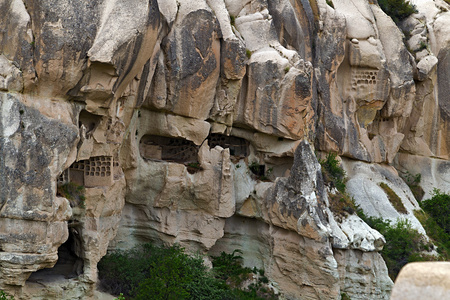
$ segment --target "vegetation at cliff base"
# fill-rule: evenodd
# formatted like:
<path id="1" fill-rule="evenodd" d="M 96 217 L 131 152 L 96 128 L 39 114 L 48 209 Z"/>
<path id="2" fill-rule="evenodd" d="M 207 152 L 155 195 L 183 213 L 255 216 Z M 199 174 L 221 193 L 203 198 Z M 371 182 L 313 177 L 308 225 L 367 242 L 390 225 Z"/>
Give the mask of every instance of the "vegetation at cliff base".
<path id="1" fill-rule="evenodd" d="M 0 300 L 14 300 L 14 297 L 9 295 L 2 290 L 0 290 Z"/>
<path id="2" fill-rule="evenodd" d="M 417 13 L 417 10 L 415 6 L 408 1 L 404 0 L 378 0 L 378 3 L 381 9 L 394 20 L 395 24 L 405 19 L 414 13 Z"/>
<path id="3" fill-rule="evenodd" d="M 201 300 L 252 299 L 277 299 L 273 292 L 267 288 L 268 279 L 264 275 L 262 270 L 246 268 L 242 266 L 241 252 L 237 250 L 230 254 L 223 252 L 217 257 L 212 257 L 213 268 L 209 270 L 204 264 L 201 255 L 191 256 L 185 253 L 183 248 L 177 245 L 170 247 L 159 247 L 149 244 L 145 244 L 127 251 L 117 251 L 107 254 L 98 264 L 100 284 L 103 289 L 115 295 L 119 295 L 119 299 L 197 299 Z M 243 282 L 250 282 L 246 288 L 242 288 Z"/>

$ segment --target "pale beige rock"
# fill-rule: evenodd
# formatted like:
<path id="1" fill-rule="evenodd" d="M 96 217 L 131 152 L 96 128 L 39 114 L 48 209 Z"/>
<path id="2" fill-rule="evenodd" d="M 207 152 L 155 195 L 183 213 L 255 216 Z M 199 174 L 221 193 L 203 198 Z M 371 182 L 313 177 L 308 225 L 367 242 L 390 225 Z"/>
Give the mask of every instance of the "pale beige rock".
<path id="1" fill-rule="evenodd" d="M 178 9 L 176 0 L 158 0 L 158 6 L 160 11 L 165 17 L 168 22 L 171 23 L 175 20 Z"/>
<path id="2" fill-rule="evenodd" d="M 166 136 L 173 137 L 182 137 L 192 141 L 197 145 L 201 145 L 208 135 L 210 129 L 210 125 L 208 122 L 190 118 L 186 118 L 181 116 L 170 114 L 160 113 L 147 110 L 141 110 L 140 112 L 141 116 L 138 121 L 138 141 L 145 134 Z"/>
<path id="3" fill-rule="evenodd" d="M 391 295 L 391 300 L 411 300 L 428 299 L 432 300 L 437 299 L 450 299 L 450 263 L 446 262 L 417 262 L 415 263 L 410 263 L 403 267 L 396 280 Z"/>
<path id="4" fill-rule="evenodd" d="M 234 216 L 226 221 L 224 237 L 217 241 L 216 245 L 208 252 L 214 255 L 219 255 L 222 250 L 230 254 L 234 249 L 243 249 L 244 265 L 265 269 L 265 274 L 275 282 L 285 298 L 290 299 L 299 299 L 303 298 L 310 299 L 338 299 L 339 295 L 337 264 L 329 245 L 304 238 L 293 232 L 266 224 L 258 220 Z M 315 267 L 310 263 L 314 261 Z"/>
<path id="5" fill-rule="evenodd" d="M 342 231 L 348 239 L 348 244 L 347 248 L 350 249 L 360 250 L 366 252 L 370 252 L 381 251 L 386 241 L 382 235 L 378 232 L 370 227 L 356 215 L 349 215 L 338 225 Z"/>
<path id="6" fill-rule="evenodd" d="M 344 15 L 347 21 L 347 35 L 349 39 L 367 39 L 370 37 L 376 37 L 378 33 L 375 26 L 375 20 L 373 15 L 371 11 L 371 6 L 365 1 L 360 1 L 356 2 L 345 0 L 334 0 L 333 3 L 335 7 L 336 11 Z"/>
<path id="7" fill-rule="evenodd" d="M 358 299 L 362 300 L 369 299 L 390 299 L 389 295 L 392 289 L 393 283 L 387 274 L 387 267 L 381 255 L 377 252 L 362 252 L 358 250 L 343 250 L 333 249 L 334 256 L 338 264 L 338 270 L 341 284 L 340 289 L 341 295 L 345 293 L 351 299 Z"/>
<path id="8" fill-rule="evenodd" d="M 19 69 L 2 54 L 0 57 L 0 90 L 7 91 L 13 91 L 18 92 L 22 91 L 23 87 L 23 82 L 22 73 Z"/>
<path id="9" fill-rule="evenodd" d="M 398 172 L 405 176 L 408 174 L 411 176 L 415 176 L 419 174 L 421 178 L 420 185 L 423 189 L 425 193 L 421 200 L 430 199 L 432 196 L 434 188 L 438 187 L 442 192 L 447 193 L 450 191 L 450 164 L 448 160 L 444 160 L 416 155 L 412 155 L 405 153 L 399 153 L 395 160 L 395 167 L 400 171 Z"/>
<path id="10" fill-rule="evenodd" d="M 170 210 L 166 208 L 156 208 L 139 206 L 127 203 L 124 208 L 123 215 L 117 236 L 110 247 L 125 249 L 150 241 L 169 243 L 178 243 L 190 251 L 205 251 L 212 247 L 223 235 L 223 229 L 225 224 L 225 220 L 196 210 Z"/>
<path id="11" fill-rule="evenodd" d="M 379 7 L 372 5 L 372 10 L 376 20 L 376 24 L 379 32 L 379 37 L 386 56 L 388 69 L 390 74 L 391 90 L 390 96 L 384 109 L 382 115 L 388 117 L 399 116 L 408 117 L 411 112 L 415 89 L 412 73 L 412 69 L 409 60 L 403 59 L 409 55 L 402 41 L 403 35 L 391 18 L 386 15 Z"/>
<path id="12" fill-rule="evenodd" d="M 407 185 L 398 175 L 397 171 L 392 167 L 383 165 L 352 161 L 353 160 L 343 159 L 343 166 L 349 179 L 346 184 L 348 193 L 354 198 L 355 202 L 368 216 L 379 217 L 396 222 L 400 220 L 406 220 L 410 222 L 412 227 L 416 229 L 421 233 L 426 235 L 424 228 L 414 215 L 414 210 L 420 209 L 418 202 Z M 387 184 L 401 200 L 407 212 L 406 214 L 397 211 L 390 202 L 386 193 L 380 186 L 381 183 Z"/>
<path id="13" fill-rule="evenodd" d="M 387 299 L 392 284 L 379 254 L 384 239 L 354 215 L 343 218 L 333 217 L 314 151 L 337 152 L 355 161 L 343 160 L 350 178 L 347 185 L 356 202 L 371 215 L 396 220 L 404 216 L 423 232 L 411 212 L 419 206 L 393 167 L 373 163 L 394 163 L 397 168 L 421 173 L 427 198 L 433 186 L 447 191 L 448 183 L 448 63 L 449 44 L 447 4 L 442 1 L 415 0 L 420 13 L 402 23 L 411 37 L 406 43 L 418 52 L 410 55 L 403 44 L 401 31 L 374 1 L 333 0 L 334 9 L 324 1 L 197 0 L 143 1 L 43 1 L 0 1 L 0 90 L 13 92 L 0 94 L 0 149 L 1 154 L 0 207 L 0 288 L 13 292 L 17 299 L 96 299 L 97 263 L 108 249 L 128 248 L 147 241 L 168 245 L 176 242 L 190 250 L 219 255 L 221 250 L 245 249 L 244 264 L 261 268 L 286 299 L 339 299 L 342 292 L 355 299 Z M 114 171 L 105 181 L 87 182 L 84 209 L 56 195 L 58 184 L 65 182 L 62 173 L 76 161 L 88 161 L 97 156 L 109 157 Z M 79 236 L 75 259 L 84 263 L 76 278 L 66 279 L 55 266 L 58 250 L 66 239 Z M 154 135 L 179 144 L 194 142 L 192 162 L 163 161 L 163 148 L 144 139 Z M 247 139 L 246 157 L 231 157 L 229 148 L 210 148 L 206 139 L 211 132 Z M 400 197 L 409 213 L 403 216 L 394 210 L 378 183 L 387 183 Z M 271 181 L 264 182 L 248 168 L 251 163 L 264 164 Z M 317 146 L 313 150 L 302 138 Z"/>

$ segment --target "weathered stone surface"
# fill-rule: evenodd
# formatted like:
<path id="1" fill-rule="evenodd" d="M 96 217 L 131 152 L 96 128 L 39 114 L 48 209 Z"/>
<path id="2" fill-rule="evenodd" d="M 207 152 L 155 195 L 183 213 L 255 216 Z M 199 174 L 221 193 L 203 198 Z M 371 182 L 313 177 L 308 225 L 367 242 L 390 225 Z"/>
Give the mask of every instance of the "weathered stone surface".
<path id="1" fill-rule="evenodd" d="M 165 63 L 168 69 L 164 70 L 168 95 L 160 99 L 158 103 L 153 102 L 158 95 L 149 94 L 151 104 L 155 107 L 165 109 L 179 115 L 201 119 L 206 119 L 213 104 L 215 89 L 220 73 L 220 41 L 221 33 L 216 18 L 204 1 L 198 1 L 194 3 L 180 3 L 176 21 L 172 30 L 166 38 L 162 46 Z M 160 83 L 153 81 L 154 85 Z"/>
<path id="2" fill-rule="evenodd" d="M 402 268 L 395 282 L 391 297 L 392 300 L 417 300 L 426 298 L 427 299 L 449 299 L 450 291 L 450 263 L 446 262 L 417 262 L 415 263 L 411 263 Z"/>
<path id="3" fill-rule="evenodd" d="M 169 114 L 160 113 L 146 110 L 140 110 L 137 128 L 138 133 L 136 137 L 139 141 L 145 134 L 154 135 L 158 135 L 179 138 L 184 138 L 193 142 L 197 145 L 201 145 L 207 137 L 210 129 L 210 124 L 207 122 L 195 119 Z"/>
<path id="4" fill-rule="evenodd" d="M 354 215 L 349 215 L 338 225 L 340 229 L 345 236 L 349 244 L 345 244 L 345 241 L 339 241 L 339 244 L 337 244 L 335 239 L 333 239 L 333 247 L 341 249 L 351 249 L 360 250 L 365 252 L 374 251 L 381 251 L 385 243 L 384 237 L 378 232 L 370 227 L 362 220 L 358 216 Z M 332 228 L 334 234 L 337 229 Z"/>
<path id="5" fill-rule="evenodd" d="M 318 241 L 324 241 L 330 236 L 330 230 L 326 216 L 325 210 L 328 200 L 324 188 L 322 176 L 320 170 L 320 166 L 311 149 L 310 145 L 306 142 L 302 142 L 298 147 L 295 154 L 293 167 L 289 178 L 279 178 L 276 183 L 272 195 L 269 196 L 269 216 L 271 223 L 279 227 L 297 232 L 300 235 Z"/>
<path id="6" fill-rule="evenodd" d="M 221 250 L 245 249 L 244 264 L 261 268 L 286 299 L 338 299 L 343 292 L 353 299 L 387 299 L 392 284 L 379 254 L 385 240 L 354 215 L 338 215 L 330 210 L 327 195 L 333 191 L 322 183 L 321 169 L 314 152 L 334 152 L 344 157 L 349 192 L 368 215 L 394 220 L 406 217 L 420 232 L 425 233 L 411 212 L 419 205 L 395 169 L 421 175 L 426 199 L 434 187 L 449 192 L 448 156 L 449 142 L 449 6 L 442 1 L 416 0 L 418 12 L 397 26 L 373 1 L 333 0 L 333 6 L 324 1 L 256 0 L 151 0 L 110 1 L 0 0 L 0 179 L 0 287 L 14 294 L 17 299 L 96 299 L 97 263 L 109 248 L 127 248 L 146 241 L 169 244 L 177 242 L 191 250 L 217 254 Z M 72 181 L 85 187 L 84 209 L 79 200 L 61 198 L 56 186 Z M 386 183 L 402 200 L 408 214 L 401 214 L 394 209 L 378 183 Z M 72 256 L 68 255 L 66 239 L 77 242 Z M 63 260 L 70 258 L 75 265 L 65 274 Z M 213 142 L 213 134 L 223 134 L 223 139 L 237 143 Z"/>
<path id="7" fill-rule="evenodd" d="M 55 179 L 61 171 L 72 147 L 76 144 L 77 132 L 74 127 L 43 116 L 35 109 L 26 106 L 21 103 L 16 95 L 1 92 L 0 97 L 0 107 L 1 111 L 0 120 L 0 158 L 1 184 L 0 199 L 0 272 L 5 283 L 13 285 L 24 285 L 25 281 L 30 274 L 40 268 L 53 266 L 57 259 L 57 249 L 68 238 L 67 221 L 73 213 L 66 198 L 56 197 L 56 188 Z"/>
<path id="8" fill-rule="evenodd" d="M 273 227 L 257 220 L 238 217 L 228 218 L 225 225 L 225 234 L 209 252 L 214 255 L 218 255 L 222 251 L 229 253 L 236 249 L 241 249 L 244 253 L 244 261 L 246 265 L 263 269 L 269 278 L 275 281 L 288 299 L 297 299 L 301 297 L 308 299 L 338 299 L 339 294 L 337 265 L 329 245 L 300 236 L 294 232 L 277 227 Z"/>
<path id="9" fill-rule="evenodd" d="M 14 91 L 18 92 L 22 91 L 23 87 L 23 81 L 22 72 L 10 61 L 3 55 L 0 55 L 0 90 L 5 91 Z"/>
<path id="10" fill-rule="evenodd" d="M 378 217 L 396 222 L 404 218 L 410 222 L 412 227 L 416 229 L 423 234 L 426 234 L 425 230 L 415 216 L 413 211 L 420 208 L 410 189 L 407 185 L 398 175 L 396 170 L 392 167 L 375 164 L 371 164 L 344 159 L 343 165 L 349 179 L 346 184 L 348 193 L 355 199 L 355 203 L 369 216 Z M 390 201 L 385 191 L 380 186 L 381 183 L 387 184 L 401 200 L 403 205 L 408 213 L 402 213 L 396 210 Z"/>
<path id="11" fill-rule="evenodd" d="M 153 208 L 149 206 L 136 205 L 127 203 L 124 208 L 123 215 L 117 236 L 114 240 L 111 246 L 124 249 L 130 248 L 136 245 L 151 241 L 157 244 L 161 243 L 178 243 L 190 251 L 203 251 L 212 247 L 223 235 L 223 231 L 225 220 L 200 211 L 190 210 L 171 210 L 167 208 Z"/>
<path id="12" fill-rule="evenodd" d="M 415 176 L 419 174 L 421 178 L 420 185 L 425 193 L 422 199 L 417 199 L 420 200 L 431 199 L 434 188 L 438 187 L 442 192 L 446 192 L 450 191 L 450 162 L 446 160 L 407 154 L 405 153 L 399 153 L 396 158 L 395 162 L 395 166 L 399 171 L 400 174 Z"/>
<path id="13" fill-rule="evenodd" d="M 387 274 L 387 268 L 380 254 L 376 252 L 362 252 L 358 250 L 341 250 L 333 249 L 334 256 L 338 264 L 338 269 L 341 285 L 341 295 L 345 293 L 351 299 L 390 299 L 389 295 L 392 289 L 393 283 Z"/>

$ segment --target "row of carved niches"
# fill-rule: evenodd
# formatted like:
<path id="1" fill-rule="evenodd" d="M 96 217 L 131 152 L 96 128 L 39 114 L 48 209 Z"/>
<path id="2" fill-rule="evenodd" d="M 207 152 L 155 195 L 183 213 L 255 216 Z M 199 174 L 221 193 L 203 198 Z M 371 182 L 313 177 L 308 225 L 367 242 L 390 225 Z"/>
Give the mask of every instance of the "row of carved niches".
<path id="1" fill-rule="evenodd" d="M 108 186 L 112 185 L 116 168 L 120 168 L 118 162 L 113 159 L 112 156 L 96 156 L 86 160 L 82 160 L 74 163 L 59 176 L 57 183 L 59 185 L 71 182 L 77 185 L 87 187 Z"/>
<path id="2" fill-rule="evenodd" d="M 184 163 L 197 162 L 199 146 L 190 141 L 185 139 L 152 135 L 144 135 L 141 139 L 139 145 L 139 150 L 142 158 L 146 159 L 157 160 L 172 161 L 170 162 Z"/>
<path id="3" fill-rule="evenodd" d="M 386 70 L 382 69 L 380 70 L 372 68 L 352 67 L 351 70 L 351 83 L 350 81 L 351 92 L 356 100 L 362 100 L 368 102 L 379 100 L 383 101 L 387 98 L 389 91 L 389 75 Z"/>
<path id="4" fill-rule="evenodd" d="M 232 136 L 229 136 L 221 134 L 216 134 L 214 133 L 209 135 L 208 141 L 210 148 L 215 148 L 213 147 L 219 146 L 223 148 L 230 148 L 230 155 L 239 158 L 246 158 L 249 154 L 249 142 L 245 139 Z"/>
<path id="5" fill-rule="evenodd" d="M 147 159 L 168 161 L 180 163 L 192 163 L 197 162 L 199 147 L 192 142 L 188 140 L 181 138 L 166 137 L 153 135 L 144 135 L 141 139 L 139 145 L 140 154 L 142 158 Z M 246 158 L 249 154 L 249 142 L 244 139 L 232 136 L 228 136 L 220 134 L 212 134 L 208 136 L 207 142 L 209 143 L 210 149 L 219 146 L 230 149 L 230 155 L 239 158 Z"/>

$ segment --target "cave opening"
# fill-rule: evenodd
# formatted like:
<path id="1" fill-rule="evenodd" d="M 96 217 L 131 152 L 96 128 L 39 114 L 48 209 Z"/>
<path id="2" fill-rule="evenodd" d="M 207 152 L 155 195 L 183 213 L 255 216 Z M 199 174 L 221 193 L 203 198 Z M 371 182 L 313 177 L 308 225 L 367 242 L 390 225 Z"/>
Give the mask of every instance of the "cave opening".
<path id="1" fill-rule="evenodd" d="M 193 164 L 198 163 L 198 156 L 199 146 L 196 145 L 191 141 L 181 138 L 177 138 L 149 135 L 145 135 L 140 139 L 139 148 L 141 157 L 145 159 L 158 160 L 180 163 L 189 163 Z"/>
<path id="2" fill-rule="evenodd" d="M 223 148 L 229 148 L 230 152 L 230 155 L 236 158 L 244 158 L 248 156 L 250 151 L 249 150 L 249 144 L 250 144 L 247 140 L 233 136 L 229 136 L 221 134 L 213 133 L 208 136 L 208 140 L 210 148 L 215 148 L 213 147 L 219 146 Z"/>
<path id="3" fill-rule="evenodd" d="M 98 115 L 93 114 L 84 109 L 80 112 L 79 117 L 79 126 L 81 129 L 83 125 L 85 130 L 85 134 L 91 134 L 96 128 L 99 124 L 101 120 L 102 117 Z"/>
<path id="4" fill-rule="evenodd" d="M 69 236 L 66 242 L 61 245 L 58 249 L 58 259 L 53 268 L 47 268 L 39 270 L 31 274 L 27 281 L 32 282 L 50 282 L 68 279 L 75 278 L 84 273 L 83 272 L 84 263 L 82 257 L 81 231 L 79 222 L 71 220 L 68 225 L 69 232 Z"/>

